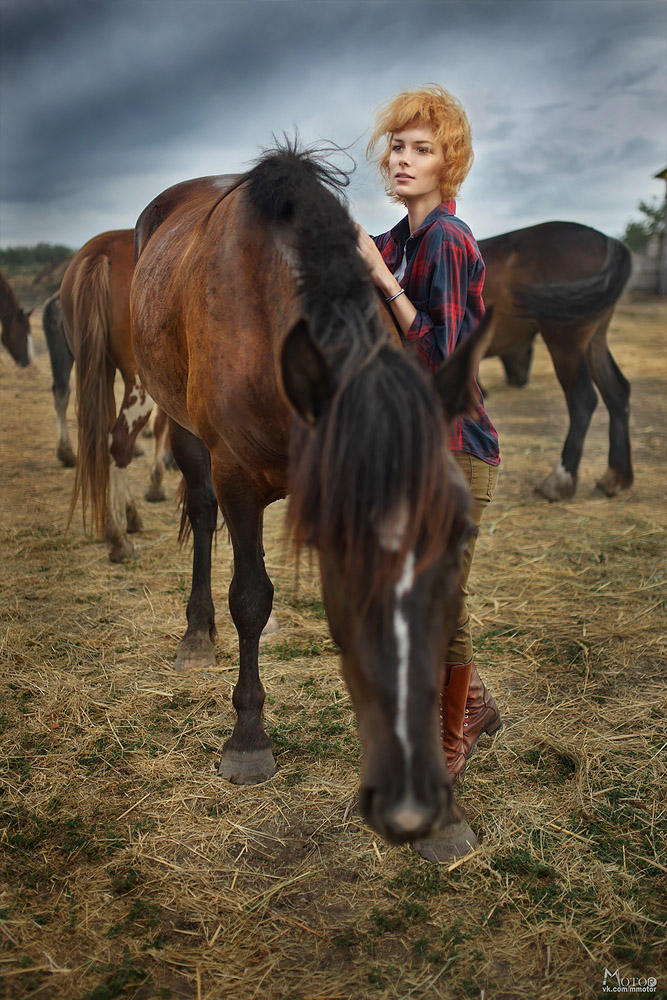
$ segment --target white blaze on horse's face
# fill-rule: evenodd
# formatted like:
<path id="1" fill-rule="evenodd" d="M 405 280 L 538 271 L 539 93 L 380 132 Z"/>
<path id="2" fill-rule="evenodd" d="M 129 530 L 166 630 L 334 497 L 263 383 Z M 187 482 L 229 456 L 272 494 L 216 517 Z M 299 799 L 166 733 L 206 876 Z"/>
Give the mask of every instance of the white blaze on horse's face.
<path id="1" fill-rule="evenodd" d="M 398 552 L 401 548 L 407 527 L 410 514 L 407 503 L 402 502 L 392 514 L 377 527 L 377 532 L 380 546 L 387 551 Z"/>
<path id="2" fill-rule="evenodd" d="M 411 647 L 410 626 L 403 607 L 403 600 L 412 590 L 414 584 L 415 554 L 411 552 L 406 555 L 401 576 L 395 587 L 395 601 L 393 617 L 394 634 L 396 645 L 397 675 L 397 703 L 396 732 L 403 751 L 406 765 L 406 774 L 409 778 L 412 755 L 412 749 L 409 738 L 408 717 L 408 695 L 409 691 L 408 678 Z M 381 547 L 386 550 L 396 552 L 400 551 L 409 519 L 409 510 L 406 503 L 402 503 L 393 514 L 378 527 L 378 534 Z"/>
<path id="3" fill-rule="evenodd" d="M 402 574 L 395 588 L 395 603 L 393 619 L 397 657 L 397 708 L 396 731 L 403 750 L 406 763 L 406 772 L 409 776 L 412 754 L 412 749 L 409 738 L 408 719 L 408 698 L 409 686 L 408 681 L 411 645 L 409 622 L 403 606 L 403 600 L 410 592 L 414 584 L 415 557 L 413 553 L 409 553 L 406 558 Z"/>

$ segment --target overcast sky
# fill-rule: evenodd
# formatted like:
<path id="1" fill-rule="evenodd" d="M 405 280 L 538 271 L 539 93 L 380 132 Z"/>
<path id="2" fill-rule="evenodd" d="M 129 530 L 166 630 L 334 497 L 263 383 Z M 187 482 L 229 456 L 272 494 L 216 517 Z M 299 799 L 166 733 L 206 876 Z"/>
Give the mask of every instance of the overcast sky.
<path id="1" fill-rule="evenodd" d="M 659 0 L 363 0 L 0 0 L 0 212 L 1 246 L 49 241 L 76 247 L 103 230 L 132 227 L 140 211 L 159 191 L 181 179 L 245 169 L 274 135 L 298 131 L 306 143 L 327 138 L 349 148 L 357 166 L 349 191 L 353 215 L 374 234 L 396 223 L 401 210 L 386 199 L 374 169 L 365 163 L 365 149 L 375 109 L 399 90 L 434 80 L 461 98 L 471 120 L 476 158 L 457 208 L 479 238 L 551 219 L 574 220 L 618 236 L 637 213 L 638 201 L 662 198 L 665 184 L 652 176 L 667 165 L 667 1 Z"/>

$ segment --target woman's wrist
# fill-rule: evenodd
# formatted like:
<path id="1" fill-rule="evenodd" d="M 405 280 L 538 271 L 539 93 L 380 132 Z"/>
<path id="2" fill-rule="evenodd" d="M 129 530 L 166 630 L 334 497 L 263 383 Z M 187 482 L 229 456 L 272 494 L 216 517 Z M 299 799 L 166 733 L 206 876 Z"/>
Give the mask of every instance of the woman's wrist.
<path id="1" fill-rule="evenodd" d="M 397 279 L 391 274 L 391 280 L 383 283 L 381 290 L 386 300 L 400 294 L 403 290 Z"/>

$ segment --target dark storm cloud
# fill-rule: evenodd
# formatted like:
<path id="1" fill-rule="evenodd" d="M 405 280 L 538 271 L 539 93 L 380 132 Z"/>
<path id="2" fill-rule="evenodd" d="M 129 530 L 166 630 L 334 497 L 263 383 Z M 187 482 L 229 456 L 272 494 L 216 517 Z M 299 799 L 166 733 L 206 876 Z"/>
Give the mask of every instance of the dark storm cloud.
<path id="1" fill-rule="evenodd" d="M 21 49 L 27 15 L 18 16 L 5 39 L 13 58 L 6 74 L 20 84 L 14 87 L 18 108 L 6 124 L 6 148 L 20 151 L 20 157 L 9 156 L 5 176 L 6 196 L 22 200 L 42 200 L 70 190 L 87 169 L 101 177 L 111 175 L 166 140 L 193 133 L 209 119 L 212 130 L 217 126 L 210 109 L 212 93 L 220 96 L 219 121 L 252 112 L 252 95 L 261 90 L 261 80 L 276 74 L 295 39 L 289 19 L 270 17 L 250 29 L 250 6 L 187 3 L 188 18 L 171 19 L 175 6 L 154 1 L 147 4 L 59 4 L 57 14 L 49 10 L 48 27 Z"/>
<path id="2" fill-rule="evenodd" d="M 3 244 L 42 238 L 80 243 L 94 232 L 129 224 L 156 191 L 188 175 L 243 169 L 274 134 L 299 128 L 307 142 L 329 137 L 351 148 L 360 165 L 349 191 L 365 225 L 377 231 L 396 217 L 363 157 L 374 108 L 398 89 L 435 79 L 459 94 L 472 118 L 477 160 L 464 190 L 465 217 L 485 236 L 509 222 L 567 215 L 573 190 L 591 191 L 583 221 L 613 229 L 608 210 L 612 189 L 626 198 L 616 217 L 626 219 L 665 158 L 663 119 L 665 95 L 665 6 L 647 0 L 412 0 L 403 3 L 369 0 L 0 0 L 1 32 L 0 152 Z"/>

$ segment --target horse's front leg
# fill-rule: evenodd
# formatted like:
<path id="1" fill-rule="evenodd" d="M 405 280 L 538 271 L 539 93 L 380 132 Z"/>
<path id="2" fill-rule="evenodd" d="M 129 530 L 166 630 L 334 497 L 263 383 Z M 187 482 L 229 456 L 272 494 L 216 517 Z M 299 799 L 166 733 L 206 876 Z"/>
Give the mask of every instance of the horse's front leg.
<path id="1" fill-rule="evenodd" d="M 265 696 L 259 673 L 259 643 L 261 634 L 270 616 L 273 597 L 273 586 L 265 570 L 262 537 L 264 504 L 247 483 L 227 480 L 216 489 L 234 549 L 234 573 L 229 592 L 229 606 L 239 637 L 239 676 L 232 699 L 238 716 L 232 735 L 224 746 L 219 774 L 235 784 L 252 784 L 266 780 L 275 773 L 276 766 L 271 747 L 271 741 L 263 726 L 262 712 Z M 218 483 L 214 467 L 214 482 Z"/>
<path id="2" fill-rule="evenodd" d="M 123 402 L 110 434 L 110 454 L 109 489 L 105 530 L 105 538 L 110 547 L 109 559 L 116 563 L 137 556 L 136 548 L 127 537 L 127 533 L 141 530 L 141 520 L 127 484 L 127 468 L 134 454 L 135 441 L 139 432 L 146 423 L 153 407 L 153 403 L 139 379 L 136 374 L 131 378 L 126 378 Z"/>

